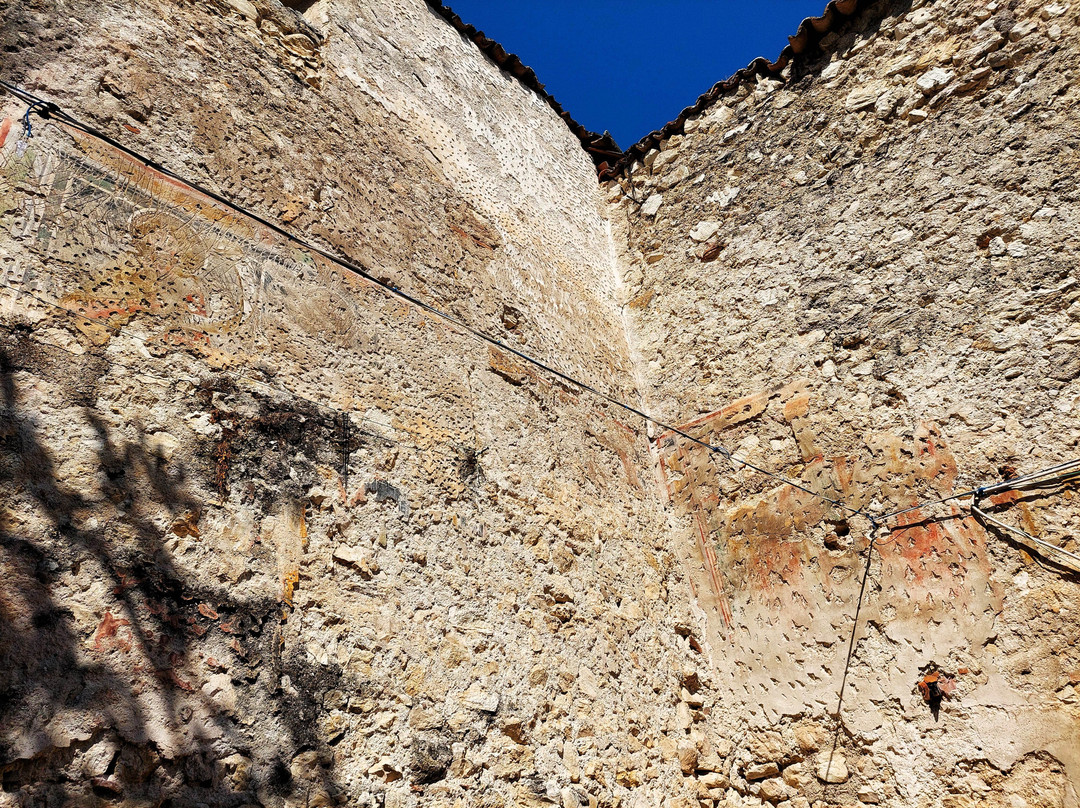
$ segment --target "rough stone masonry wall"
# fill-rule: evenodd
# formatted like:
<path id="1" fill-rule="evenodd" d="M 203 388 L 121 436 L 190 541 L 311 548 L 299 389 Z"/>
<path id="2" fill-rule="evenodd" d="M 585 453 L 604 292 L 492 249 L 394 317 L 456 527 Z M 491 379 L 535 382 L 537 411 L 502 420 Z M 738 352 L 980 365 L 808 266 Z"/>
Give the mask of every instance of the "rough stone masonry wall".
<path id="1" fill-rule="evenodd" d="M 1062 1 L 875 3 L 822 40 L 820 53 L 790 68 L 786 83 L 765 79 L 742 85 L 633 167 L 630 178 L 609 185 L 618 239 L 625 239 L 626 310 L 650 411 L 812 490 L 876 515 L 1075 458 L 1080 442 L 1080 298 L 1076 63 L 1080 48 L 1080 7 Z M 717 684 L 709 722 L 722 722 L 735 744 L 727 775 L 739 792 L 798 806 L 805 799 L 897 805 L 1077 805 L 1080 786 L 1080 605 L 1077 575 L 1042 564 L 1001 533 L 985 531 L 958 502 L 897 516 L 877 538 L 838 725 L 834 722 L 870 535 L 868 521 L 706 452 L 676 434 L 654 436 L 671 500 L 697 523 L 679 545 L 711 622 L 710 649 Z M 1074 488 L 993 501 L 999 518 L 1076 551 L 1080 525 Z M 953 692 L 934 715 L 916 685 L 935 670 Z"/>
<path id="2" fill-rule="evenodd" d="M 354 278 L 333 264 L 79 132 L 35 119 L 33 139 L 21 132 L 22 106 L 7 98 L 0 113 L 0 614 L 0 806 L 653 805 L 694 794 L 693 772 L 723 731 L 694 725 L 681 694 L 701 699 L 708 681 L 686 581 L 663 536 L 668 521 L 652 481 L 647 444 L 609 411 Z M 0 72 L 140 151 L 487 330 L 619 396 L 633 397 L 610 242 L 592 164 L 551 108 L 493 66 L 419 0 L 308 3 L 306 18 L 274 1 L 138 2 L 0 2 Z"/>
<path id="3" fill-rule="evenodd" d="M 728 470 L 673 435 L 655 435 L 655 458 L 618 415 L 461 336 L 247 219 L 73 131 L 38 123 L 32 140 L 20 135 L 21 107 L 6 101 L 0 117 L 0 540 L 4 577 L 0 590 L 0 806 L 629 805 L 1076 805 L 1078 775 L 1076 578 L 1048 569 L 949 505 L 908 516 L 875 550 L 839 726 L 834 717 L 867 542 L 866 524 L 756 475 Z M 98 3 L 0 0 L 0 71 L 136 148 L 415 293 L 624 398 L 641 394 L 652 411 L 826 494 L 877 513 L 1076 455 L 1075 113 L 1078 10 L 1063 3 L 880 5 L 824 41 L 820 61 L 798 65 L 787 86 L 761 81 L 715 107 L 635 170 L 628 198 L 615 187 L 604 211 L 588 158 L 546 105 L 492 65 L 418 0 L 292 2 L 305 16 L 274 1 Z M 1069 490 L 995 504 L 1001 517 L 1057 542 L 1080 529 Z M 935 720 L 915 686 L 934 665 L 957 687 Z M 673 510 L 658 500 L 654 460 Z"/>

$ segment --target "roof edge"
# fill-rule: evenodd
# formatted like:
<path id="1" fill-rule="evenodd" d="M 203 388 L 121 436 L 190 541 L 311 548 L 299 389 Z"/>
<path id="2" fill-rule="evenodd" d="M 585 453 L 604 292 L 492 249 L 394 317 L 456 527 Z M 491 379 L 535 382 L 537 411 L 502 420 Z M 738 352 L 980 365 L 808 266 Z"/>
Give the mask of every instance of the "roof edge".
<path id="1" fill-rule="evenodd" d="M 611 170 L 609 166 L 624 159 L 625 155 L 609 133 L 599 134 L 591 131 L 574 119 L 545 88 L 532 68 L 525 65 L 518 56 L 505 50 L 499 43 L 491 39 L 474 26 L 466 23 L 448 6 L 437 0 L 425 0 L 428 7 L 452 26 L 457 32 L 470 41 L 499 68 L 512 76 L 547 103 L 578 139 L 601 173 Z"/>
<path id="2" fill-rule="evenodd" d="M 677 117 L 661 128 L 650 133 L 624 151 L 619 148 L 610 133 L 598 134 L 578 123 L 545 88 L 532 68 L 524 65 L 518 56 L 509 52 L 474 26 L 466 23 L 448 6 L 437 0 L 425 0 L 428 7 L 469 40 L 498 67 L 508 73 L 546 102 L 564 122 L 596 165 L 600 179 L 610 179 L 624 172 L 650 150 L 672 136 L 683 134 L 686 121 L 704 112 L 725 96 L 735 91 L 746 81 L 760 77 L 777 77 L 802 54 L 807 53 L 826 35 L 837 30 L 855 14 L 867 8 L 880 0 L 830 0 L 820 16 L 803 19 L 794 35 L 788 37 L 788 43 L 774 62 L 760 56 L 727 79 L 717 82 L 692 105 L 683 109 Z"/>
<path id="3" fill-rule="evenodd" d="M 665 140 L 675 135 L 684 134 L 685 121 L 706 111 L 724 96 L 738 89 L 744 81 L 761 76 L 776 77 L 800 55 L 807 52 L 827 34 L 836 30 L 856 13 L 872 5 L 876 0 L 830 0 L 821 16 L 804 18 L 795 35 L 788 37 L 788 44 L 773 63 L 763 57 L 759 57 L 727 79 L 716 83 L 692 105 L 682 110 L 678 117 L 660 129 L 652 132 L 625 150 L 620 158 L 608 167 L 601 167 L 600 178 L 606 179 L 625 172 L 634 162 Z"/>

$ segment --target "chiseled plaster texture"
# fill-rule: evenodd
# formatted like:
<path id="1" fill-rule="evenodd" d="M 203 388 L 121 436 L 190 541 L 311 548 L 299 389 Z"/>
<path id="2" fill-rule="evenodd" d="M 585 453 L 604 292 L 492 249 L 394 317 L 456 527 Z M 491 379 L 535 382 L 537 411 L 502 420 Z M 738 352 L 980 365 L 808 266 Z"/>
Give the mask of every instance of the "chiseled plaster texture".
<path id="1" fill-rule="evenodd" d="M 1078 805 L 1077 581 L 982 528 L 957 501 L 898 516 L 873 537 L 867 520 L 719 458 L 465 335 L 253 220 L 71 128 L 36 120 L 32 139 L 21 130 L 22 106 L 7 97 L 0 109 L 0 636 L 0 806 L 637 806 Z M 419 0 L 318 0 L 297 11 L 272 0 L 111 3 L 0 0 L 0 73 L 141 152 L 402 289 L 615 396 L 844 504 L 877 515 L 1076 456 L 1079 357 L 1072 68 L 1080 34 L 1077 8 L 1065 3 L 886 2 L 868 5 L 775 80 L 744 84 L 617 181 L 598 186 L 592 162 L 549 106 L 500 70 Z M 1071 488 L 993 501 L 999 517 L 1075 550 L 1080 519 Z M 933 716 L 917 685 L 935 669 L 953 691 Z M 850 666 L 848 648 L 866 557 L 871 560 Z"/>
<path id="2" fill-rule="evenodd" d="M 35 119 L 33 139 L 21 132 L 22 107 L 5 99 L 2 124 L 3 490 L 0 506 L 3 562 L 2 805 L 353 805 L 611 803 L 617 795 L 691 792 L 661 727 L 675 725 L 682 675 L 699 661 L 685 578 L 663 540 L 662 502 L 652 480 L 647 445 L 610 410 L 355 278 L 341 268 L 87 136 Z M 420 3 L 316 4 L 305 19 L 276 4 L 4 4 L 4 73 L 138 150 L 512 344 L 622 397 L 633 397 L 612 253 L 593 165 L 561 121 Z"/>

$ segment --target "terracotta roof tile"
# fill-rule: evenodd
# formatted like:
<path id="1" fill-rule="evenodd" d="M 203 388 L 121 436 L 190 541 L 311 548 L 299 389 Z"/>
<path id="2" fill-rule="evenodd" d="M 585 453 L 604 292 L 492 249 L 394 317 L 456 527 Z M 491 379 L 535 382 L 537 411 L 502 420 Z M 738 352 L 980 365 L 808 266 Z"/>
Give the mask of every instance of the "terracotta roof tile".
<path id="1" fill-rule="evenodd" d="M 426 0 L 428 6 L 466 38 L 470 40 L 498 66 L 512 75 L 547 102 L 566 123 L 596 164 L 601 178 L 620 173 L 665 139 L 683 132 L 686 120 L 702 113 L 725 95 L 735 91 L 745 80 L 760 76 L 777 76 L 799 55 L 809 52 L 826 34 L 839 28 L 856 12 L 871 5 L 875 0 L 830 0 L 822 15 L 804 19 L 775 62 L 760 56 L 728 79 L 716 83 L 691 106 L 684 109 L 676 119 L 646 136 L 623 152 L 608 133 L 598 134 L 587 129 L 572 118 L 538 80 L 534 71 L 522 63 L 519 57 L 506 51 L 502 46 L 471 25 L 467 24 L 449 7 L 436 0 Z"/>

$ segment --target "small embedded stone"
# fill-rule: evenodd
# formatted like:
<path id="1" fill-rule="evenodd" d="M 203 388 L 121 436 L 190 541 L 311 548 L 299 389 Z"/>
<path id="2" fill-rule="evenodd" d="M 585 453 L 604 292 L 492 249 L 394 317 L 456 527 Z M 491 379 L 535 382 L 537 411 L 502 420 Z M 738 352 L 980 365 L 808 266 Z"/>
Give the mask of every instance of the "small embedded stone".
<path id="1" fill-rule="evenodd" d="M 723 250 L 725 244 L 721 242 L 711 242 L 698 248 L 696 255 L 704 262 L 710 262 L 716 260 Z"/>
<path id="2" fill-rule="evenodd" d="M 680 699 L 693 709 L 699 709 L 705 704 L 701 694 L 691 692 L 685 688 L 682 688 L 680 694 Z"/>
<path id="3" fill-rule="evenodd" d="M 692 775 L 696 769 L 698 758 L 698 752 L 696 747 L 690 744 L 684 743 L 679 745 L 677 755 L 682 773 L 685 775 Z"/>
<path id="4" fill-rule="evenodd" d="M 334 560 L 347 564 L 358 564 L 364 557 L 364 553 L 361 549 L 344 545 L 340 545 L 333 551 L 333 556 Z"/>
<path id="5" fill-rule="evenodd" d="M 439 729 L 445 723 L 443 718 L 440 714 L 433 710 L 428 710 L 421 707 L 414 707 L 411 711 L 408 718 L 408 725 L 412 728 L 421 731 Z"/>
<path id="6" fill-rule="evenodd" d="M 783 781 L 778 778 L 770 778 L 761 782 L 759 794 L 760 798 L 769 802 L 779 802 L 788 796 L 788 790 Z"/>
<path id="7" fill-rule="evenodd" d="M 486 690 L 477 683 L 470 687 L 464 694 L 462 698 L 463 707 L 483 712 L 494 713 L 498 710 L 500 698 L 498 693 Z"/>
<path id="8" fill-rule="evenodd" d="M 369 578 L 380 570 L 379 565 L 370 551 L 345 545 L 339 545 L 334 551 L 332 556 L 334 561 L 351 567 L 359 571 L 364 578 Z"/>
<path id="9" fill-rule="evenodd" d="M 689 235 L 692 240 L 699 243 L 708 241 L 717 233 L 721 225 L 721 222 L 711 221 L 702 221 L 692 228 Z"/>
<path id="10" fill-rule="evenodd" d="M 643 203 L 640 211 L 643 216 L 652 217 L 656 215 L 664 200 L 663 195 L 659 194 L 653 194 Z"/>
<path id="11" fill-rule="evenodd" d="M 320 719 L 320 728 L 323 740 L 328 744 L 332 744 L 343 736 L 347 728 L 347 720 L 345 716 L 341 711 L 334 710 Z"/>
<path id="12" fill-rule="evenodd" d="M 872 84 L 871 86 L 856 88 L 849 93 L 845 100 L 845 106 L 848 111 L 859 111 L 873 106 L 881 92 L 881 88 Z"/>
<path id="13" fill-rule="evenodd" d="M 563 749 L 562 760 L 572 783 L 576 783 L 580 781 L 581 777 L 580 760 L 579 755 L 572 742 L 565 742 Z"/>
<path id="14" fill-rule="evenodd" d="M 715 752 L 711 752 L 699 758 L 697 769 L 704 772 L 722 772 L 727 769 L 721 757 Z"/>
<path id="15" fill-rule="evenodd" d="M 792 788 L 801 791 L 806 789 L 813 781 L 813 777 L 802 763 L 796 763 L 786 767 L 783 771 L 782 776 L 785 783 Z"/>
<path id="16" fill-rule="evenodd" d="M 766 731 L 751 736 L 748 748 L 753 759 L 760 760 L 784 762 L 788 759 L 790 750 L 788 745 L 777 731 Z M 793 409 L 794 417 L 807 414 L 797 405 L 801 403 L 798 398 L 788 403 L 788 406 L 795 404 Z M 785 407 L 784 417 L 791 421 L 792 419 L 789 415 L 788 407 Z"/>
<path id="17" fill-rule="evenodd" d="M 727 788 L 730 784 L 728 777 L 720 772 L 711 771 L 701 775 L 698 779 L 702 786 L 708 789 L 718 789 Z"/>
<path id="18" fill-rule="evenodd" d="M 880 796 L 874 787 L 868 785 L 864 785 L 859 788 L 857 792 L 857 797 L 860 802 L 867 804 L 878 804 L 880 801 Z"/>
<path id="19" fill-rule="evenodd" d="M 705 202 L 719 204 L 721 208 L 727 208 L 737 198 L 741 190 L 741 187 L 726 186 L 723 191 L 714 192 L 707 197 Z"/>
<path id="20" fill-rule="evenodd" d="M 412 779 L 419 783 L 431 783 L 443 779 L 453 760 L 452 746 L 449 739 L 441 736 L 419 737 L 413 739 L 411 753 L 411 763 Z"/>
<path id="21" fill-rule="evenodd" d="M 673 171 L 663 177 L 657 184 L 661 190 L 667 190 L 684 181 L 690 176 L 690 170 L 686 165 L 681 165 L 676 167 Z"/>
<path id="22" fill-rule="evenodd" d="M 676 711 L 676 727 L 681 730 L 689 729 L 693 725 L 693 720 L 689 706 L 684 702 L 680 701 L 677 706 Z"/>
<path id="23" fill-rule="evenodd" d="M 543 590 L 546 595 L 555 603 L 570 603 L 574 602 L 575 598 L 573 587 L 569 580 L 560 576 L 552 576 L 550 580 L 544 585 Z"/>
<path id="24" fill-rule="evenodd" d="M 201 688 L 204 694 L 226 713 L 231 714 L 235 712 L 237 705 L 237 694 L 229 675 L 224 673 L 210 675 Z"/>
<path id="25" fill-rule="evenodd" d="M 675 150 L 668 149 L 658 154 L 654 159 L 652 163 L 649 167 L 652 172 L 658 172 L 667 165 L 674 162 L 678 159 L 679 153 Z"/>
<path id="26" fill-rule="evenodd" d="M 831 784 L 838 784 L 848 781 L 849 775 L 846 759 L 840 752 L 827 751 L 819 754 L 816 763 L 816 776 L 823 782 Z"/>
<path id="27" fill-rule="evenodd" d="M 123 787 L 117 782 L 107 777 L 91 777 L 90 781 L 93 788 L 98 791 L 102 791 L 112 795 L 123 795 Z"/>
<path id="28" fill-rule="evenodd" d="M 1008 39 L 1013 42 L 1018 41 L 1031 33 L 1035 32 L 1038 28 L 1038 23 L 1034 20 L 1027 20 L 1029 21 L 1019 23 L 1009 30 L 1008 35 Z"/>
<path id="29" fill-rule="evenodd" d="M 160 458 L 166 462 L 170 461 L 174 456 L 180 445 L 179 440 L 171 434 L 163 431 L 159 431 L 154 433 L 151 437 L 148 448 L 151 454 Z"/>
<path id="30" fill-rule="evenodd" d="M 227 4 L 240 15 L 252 20 L 256 20 L 259 15 L 257 8 L 247 0 L 226 0 Z"/>
<path id="31" fill-rule="evenodd" d="M 724 133 L 722 137 L 723 142 L 727 142 L 746 132 L 750 128 L 750 123 L 749 121 Z"/>
<path id="32" fill-rule="evenodd" d="M 367 770 L 370 776 L 379 778 L 388 783 L 403 779 L 403 774 L 390 759 L 384 758 Z"/>
<path id="33" fill-rule="evenodd" d="M 917 79 L 916 85 L 924 94 L 929 95 L 936 92 L 945 86 L 952 80 L 955 75 L 953 71 L 938 67 L 929 70 Z"/>
<path id="34" fill-rule="evenodd" d="M 765 779 L 779 774 L 779 767 L 774 761 L 762 764 L 758 764 L 748 767 L 743 774 L 748 781 Z"/>
<path id="35" fill-rule="evenodd" d="M 891 92 L 887 91 L 879 96 L 874 103 L 874 107 L 875 115 L 882 120 L 886 119 L 892 115 L 895 109 L 897 102 L 896 96 Z"/>

